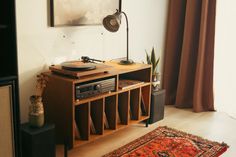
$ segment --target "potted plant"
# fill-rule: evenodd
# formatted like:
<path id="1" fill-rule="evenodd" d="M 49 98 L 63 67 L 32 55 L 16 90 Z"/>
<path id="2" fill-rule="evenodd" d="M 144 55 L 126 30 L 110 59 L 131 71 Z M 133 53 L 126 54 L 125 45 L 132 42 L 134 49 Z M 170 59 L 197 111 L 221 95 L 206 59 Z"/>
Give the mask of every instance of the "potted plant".
<path id="1" fill-rule="evenodd" d="M 152 48 L 150 56 L 146 51 L 146 57 L 147 63 L 152 65 L 152 88 L 151 92 L 152 92 L 151 96 L 150 109 L 151 107 L 150 113 L 149 124 L 151 124 L 163 119 L 164 117 L 165 96 L 165 90 L 163 89 L 161 89 L 160 82 L 160 76 L 161 76 L 157 69 L 160 61 L 160 57 L 156 58 L 155 52 L 154 48 Z"/>
<path id="2" fill-rule="evenodd" d="M 29 108 L 29 125 L 33 127 L 42 127 L 44 124 L 44 109 L 42 99 L 42 95 L 43 91 L 46 86 L 47 81 L 47 77 L 45 75 L 41 74 L 39 75 L 37 75 L 36 90 L 35 94 L 30 96 L 30 100 L 31 104 Z"/>
<path id="3" fill-rule="evenodd" d="M 154 88 L 157 88 L 160 83 L 159 76 L 159 72 L 158 74 L 157 69 L 160 59 L 160 57 L 156 58 L 156 56 L 155 51 L 154 46 L 151 51 L 151 54 L 148 54 L 146 50 L 146 60 L 147 64 L 153 65 L 152 66 L 152 84 Z"/>

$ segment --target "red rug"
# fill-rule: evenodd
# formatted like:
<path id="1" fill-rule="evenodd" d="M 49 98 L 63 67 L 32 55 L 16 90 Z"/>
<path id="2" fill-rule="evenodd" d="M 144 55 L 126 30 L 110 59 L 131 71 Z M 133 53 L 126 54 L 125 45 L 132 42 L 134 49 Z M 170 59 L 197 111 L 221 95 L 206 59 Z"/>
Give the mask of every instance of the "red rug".
<path id="1" fill-rule="evenodd" d="M 166 127 L 159 127 L 151 132 L 116 150 L 108 154 L 104 155 L 104 157 L 201 157 L 217 157 L 226 151 L 228 147 L 227 144 L 210 141 L 197 136 L 192 135 L 187 133 L 170 128 Z"/>

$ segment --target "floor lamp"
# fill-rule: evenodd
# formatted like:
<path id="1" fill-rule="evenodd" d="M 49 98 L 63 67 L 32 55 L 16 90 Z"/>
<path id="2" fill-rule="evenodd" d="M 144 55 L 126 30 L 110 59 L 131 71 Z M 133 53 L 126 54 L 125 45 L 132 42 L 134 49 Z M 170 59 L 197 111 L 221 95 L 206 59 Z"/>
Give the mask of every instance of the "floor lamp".
<path id="1" fill-rule="evenodd" d="M 116 10 L 118 11 L 112 15 L 110 15 L 106 16 L 103 20 L 103 25 L 108 31 L 113 32 L 117 32 L 119 29 L 121 22 L 121 14 L 124 14 L 126 20 L 127 28 L 126 26 L 127 38 L 127 54 L 126 59 L 120 61 L 120 64 L 127 65 L 133 64 L 134 63 L 133 61 L 129 59 L 129 31 L 128 18 L 125 12 L 121 11 Z"/>

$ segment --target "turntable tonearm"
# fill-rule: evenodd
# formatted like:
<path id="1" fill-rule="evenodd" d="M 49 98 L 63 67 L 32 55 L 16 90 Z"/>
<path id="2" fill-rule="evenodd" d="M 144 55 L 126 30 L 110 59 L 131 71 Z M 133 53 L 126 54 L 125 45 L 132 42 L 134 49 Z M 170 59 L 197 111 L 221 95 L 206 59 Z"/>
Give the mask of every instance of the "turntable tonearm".
<path id="1" fill-rule="evenodd" d="M 81 59 L 83 60 L 79 61 L 75 61 L 63 62 L 62 64 L 58 65 L 53 65 L 49 67 L 50 71 L 56 74 L 65 76 L 79 79 L 79 78 L 91 75 L 95 75 L 101 73 L 107 73 L 109 68 L 111 68 L 110 66 L 103 64 L 105 61 L 98 60 L 96 59 L 92 59 L 86 56 L 82 56 Z M 101 63 L 95 63 L 97 62 L 103 62 Z"/>

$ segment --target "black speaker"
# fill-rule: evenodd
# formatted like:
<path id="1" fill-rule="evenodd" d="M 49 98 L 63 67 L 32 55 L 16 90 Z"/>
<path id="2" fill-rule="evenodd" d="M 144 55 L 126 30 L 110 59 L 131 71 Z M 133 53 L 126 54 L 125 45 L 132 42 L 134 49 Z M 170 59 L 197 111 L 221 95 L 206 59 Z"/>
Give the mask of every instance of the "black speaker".
<path id="1" fill-rule="evenodd" d="M 22 157 L 55 157 L 55 148 L 54 129 L 54 125 L 52 124 L 46 124 L 41 128 L 34 128 L 30 127 L 28 123 L 24 124 L 23 124 L 21 128 L 22 140 Z"/>
<path id="2" fill-rule="evenodd" d="M 151 124 L 163 119 L 164 117 L 164 113 L 165 97 L 165 90 L 163 89 L 161 90 L 156 91 L 152 90 L 151 96 L 151 100 L 150 113 L 149 124 Z"/>

